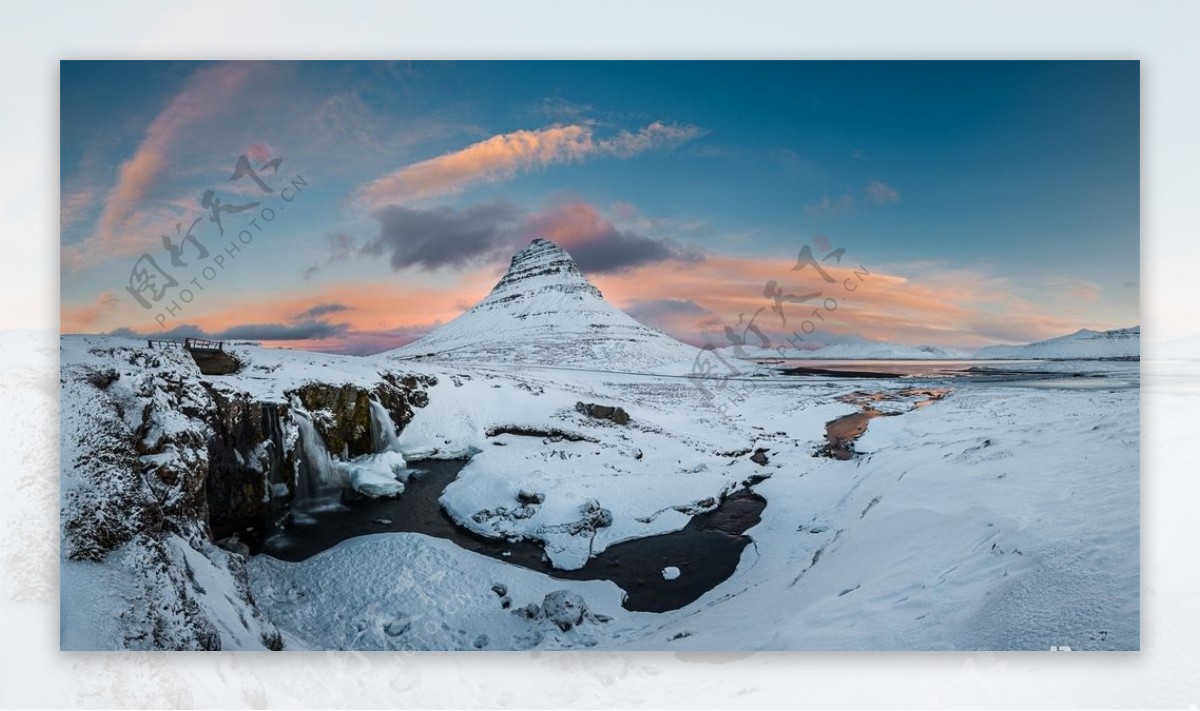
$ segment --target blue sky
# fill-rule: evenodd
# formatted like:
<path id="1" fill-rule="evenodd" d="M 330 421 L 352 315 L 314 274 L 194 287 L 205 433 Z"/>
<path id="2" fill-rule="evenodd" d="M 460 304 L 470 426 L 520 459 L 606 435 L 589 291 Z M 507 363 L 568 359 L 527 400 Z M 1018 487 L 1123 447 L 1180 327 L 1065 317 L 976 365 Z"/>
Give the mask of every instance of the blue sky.
<path id="1" fill-rule="evenodd" d="M 1047 337 L 1084 327 L 1108 328 L 1138 323 L 1139 67 L 1136 62 L 546 62 L 352 63 L 62 62 L 63 330 L 234 333 L 315 349 L 366 352 L 400 344 L 443 322 L 484 295 L 514 249 L 538 235 L 562 241 L 611 300 L 646 321 L 691 342 L 703 342 L 760 305 L 765 277 L 802 288 L 790 270 L 799 248 L 820 234 L 879 277 L 823 331 L 828 341 L 854 337 L 969 347 Z M 170 266 L 161 237 L 206 216 L 199 197 L 210 188 L 227 204 L 278 205 L 280 188 L 299 175 L 308 185 L 210 281 L 201 277 L 186 305 L 176 298 L 204 259 L 180 269 L 179 285 L 144 309 L 126 289 L 134 263 L 143 252 Z M 228 180 L 240 154 L 282 159 L 268 195 L 246 179 Z M 232 237 L 203 218 L 193 234 L 214 253 Z M 255 210 L 223 216 L 231 226 Z"/>

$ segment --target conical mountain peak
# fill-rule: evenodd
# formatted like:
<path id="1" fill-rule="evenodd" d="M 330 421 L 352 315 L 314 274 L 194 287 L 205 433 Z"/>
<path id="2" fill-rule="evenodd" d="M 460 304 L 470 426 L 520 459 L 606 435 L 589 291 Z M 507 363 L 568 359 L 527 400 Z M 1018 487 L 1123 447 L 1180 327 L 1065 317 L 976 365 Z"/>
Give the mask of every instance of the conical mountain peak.
<path id="1" fill-rule="evenodd" d="M 480 364 L 510 362 L 581 366 L 607 370 L 658 366 L 669 363 L 691 362 L 696 349 L 642 324 L 605 301 L 600 291 L 586 279 L 571 256 L 559 245 L 541 237 L 515 253 L 505 274 L 486 297 L 462 315 L 412 343 L 389 353 L 389 357 L 408 358 L 417 357 L 475 361 Z"/>
<path id="2" fill-rule="evenodd" d="M 522 296 L 532 296 L 541 291 L 547 290 L 568 293 L 572 292 L 597 298 L 603 298 L 599 290 L 589 283 L 569 254 L 557 244 L 547 239 L 537 238 L 514 255 L 505 274 L 479 306 Z"/>

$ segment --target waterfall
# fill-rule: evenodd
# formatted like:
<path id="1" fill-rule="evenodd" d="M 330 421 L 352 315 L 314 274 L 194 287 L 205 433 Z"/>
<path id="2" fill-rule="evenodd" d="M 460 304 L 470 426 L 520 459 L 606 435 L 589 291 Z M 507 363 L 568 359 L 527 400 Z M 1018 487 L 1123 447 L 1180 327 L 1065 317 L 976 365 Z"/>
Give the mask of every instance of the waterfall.
<path id="1" fill-rule="evenodd" d="M 379 401 L 372 399 L 369 400 L 372 437 L 372 444 L 375 452 L 400 452 L 398 436 L 395 426 L 390 415 Z"/>
<path id="2" fill-rule="evenodd" d="M 270 526 L 272 530 L 279 528 L 286 516 L 288 510 L 287 501 L 291 498 L 292 482 L 285 467 L 286 446 L 278 404 L 264 402 L 261 406 L 262 430 L 268 434 L 268 445 L 269 467 L 266 473 L 266 487 L 269 504 Z M 281 506 L 280 499 L 284 500 Z"/>
<path id="3" fill-rule="evenodd" d="M 298 472 L 294 511 L 313 511 L 336 504 L 340 499 L 341 490 L 344 485 L 344 478 L 336 468 L 322 438 L 316 430 L 308 414 L 301 410 L 298 402 L 293 404 L 294 420 L 298 427 L 300 443 L 297 453 Z"/>

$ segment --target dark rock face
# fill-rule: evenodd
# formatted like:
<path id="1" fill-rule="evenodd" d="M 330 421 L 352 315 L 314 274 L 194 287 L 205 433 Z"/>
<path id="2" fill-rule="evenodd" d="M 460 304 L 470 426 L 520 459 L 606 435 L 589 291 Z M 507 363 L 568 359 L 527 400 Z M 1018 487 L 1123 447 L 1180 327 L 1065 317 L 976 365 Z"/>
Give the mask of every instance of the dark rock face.
<path id="1" fill-rule="evenodd" d="M 619 407 L 607 406 L 591 403 L 577 402 L 575 408 L 580 413 L 592 418 L 610 421 L 618 425 L 625 425 L 629 423 L 630 419 L 628 413 Z"/>
<path id="2" fill-rule="evenodd" d="M 275 529 L 286 516 L 293 493 L 294 452 L 286 448 L 283 427 L 290 410 L 287 405 L 254 401 L 245 393 L 231 394 L 208 387 L 214 406 L 207 419 L 214 434 L 208 440 L 209 471 L 206 484 L 206 493 L 210 514 L 209 521 L 214 537 L 221 539 L 240 532 L 252 540 Z"/>
<path id="3" fill-rule="evenodd" d="M 397 430 L 402 430 L 412 419 L 415 409 L 428 405 L 429 397 L 425 389 L 437 384 L 436 378 L 426 376 L 404 375 L 388 372 L 381 374 L 382 381 L 370 390 L 359 386 L 348 384 L 338 386 L 324 383 L 309 383 L 288 394 L 298 397 L 306 410 L 312 415 L 313 425 L 321 436 L 331 454 L 349 458 L 372 453 L 370 401 L 373 394 L 389 413 Z"/>
<path id="4" fill-rule="evenodd" d="M 330 453 L 346 458 L 364 455 L 372 451 L 370 419 L 369 394 L 367 390 L 349 384 L 339 386 L 322 383 L 309 383 L 290 394 L 298 397 L 306 411 L 312 414 L 312 421 Z"/>
<path id="5" fill-rule="evenodd" d="M 241 363 L 232 354 L 219 350 L 197 349 L 187 349 L 199 368 L 201 373 L 205 375 L 227 375 L 236 373 L 241 368 Z"/>
<path id="6" fill-rule="evenodd" d="M 539 437 L 551 442 L 565 441 L 577 442 L 582 441 L 596 443 L 597 439 L 578 433 L 550 427 L 533 427 L 518 425 L 501 425 L 488 428 L 485 432 L 486 437 L 491 438 L 506 434 L 518 436 Z"/>
<path id="7" fill-rule="evenodd" d="M 758 448 L 750 458 L 751 461 L 761 466 L 765 466 L 769 461 L 766 453 L 770 450 L 763 448 Z"/>

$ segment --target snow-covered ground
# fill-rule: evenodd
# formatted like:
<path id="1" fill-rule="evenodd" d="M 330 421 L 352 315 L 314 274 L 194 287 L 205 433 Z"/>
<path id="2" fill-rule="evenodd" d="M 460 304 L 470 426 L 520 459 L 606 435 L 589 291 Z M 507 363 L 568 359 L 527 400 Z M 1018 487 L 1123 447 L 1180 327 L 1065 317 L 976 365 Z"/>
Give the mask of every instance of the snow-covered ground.
<path id="1" fill-rule="evenodd" d="M 891 381 L 800 382 L 778 378 L 757 383 L 745 400 L 720 410 L 688 379 L 524 368 L 519 373 L 493 368 L 444 377 L 400 440 L 411 455 L 477 453 L 442 500 L 458 522 L 487 535 L 539 537 L 558 567 L 578 567 L 591 553 L 624 539 L 680 529 L 701 500 L 719 496 L 755 473 L 771 475 L 754 488 L 769 501 L 736 574 L 689 606 L 669 613 L 633 613 L 620 608 L 620 594 L 611 583 L 570 583 L 491 560 L 417 534 L 384 534 L 348 542 L 300 564 L 258 558 L 250 566 L 257 599 L 267 615 L 304 647 L 473 648 L 481 635 L 489 648 L 588 646 L 652 649 L 1036 649 L 1135 649 L 1138 645 L 1138 394 L 1130 388 L 1051 389 L 963 384 L 945 400 L 899 416 L 873 419 L 852 462 L 813 457 L 826 421 L 855 410 L 835 397 L 854 390 L 875 391 L 902 387 Z M 574 591 L 609 622 L 588 622 L 569 634 L 512 612 L 559 588 Z M 571 407 L 578 398 L 623 406 L 632 417 L 628 427 L 589 421 Z M 514 435 L 487 438 L 486 429 L 501 424 L 553 428 L 597 440 L 573 442 Z M 613 525 L 580 534 L 569 532 L 590 501 L 611 512 Z M 443 631 L 410 638 L 385 631 L 396 617 L 413 616 Z M 546 500 L 528 517 L 474 514 L 517 509 L 520 491 L 541 493 Z M 409 558 L 431 561 L 440 575 L 412 577 Z M 511 589 L 512 609 L 503 609 L 490 589 L 497 581 Z M 766 467 L 749 461 L 748 450 L 769 448 Z M 365 567 L 361 588 L 349 571 Z M 436 603 L 465 595 L 461 606 Z"/>
<path id="2" fill-rule="evenodd" d="M 1138 364 L 1095 360 L 1021 362 L 1014 377 L 954 377 L 923 369 L 917 378 L 794 377 L 683 344 L 637 323 L 606 303 L 560 247 L 539 239 L 516 255 L 508 273 L 476 308 L 406 348 L 368 358 L 230 345 L 242 368 L 234 375 L 202 377 L 186 351 L 150 349 L 140 340 L 74 335 L 62 338 L 62 636 L 64 648 L 513 649 L 579 647 L 661 649 L 1134 649 L 1138 648 Z M 313 502 L 322 486 L 346 486 L 371 496 L 404 496 L 409 460 L 434 458 L 470 460 L 440 496 L 441 508 L 470 535 L 541 544 L 550 565 L 569 572 L 618 543 L 677 531 L 736 491 L 750 486 L 768 502 L 732 575 L 680 609 L 658 613 L 627 611 L 613 581 L 567 582 L 418 533 L 383 533 L 347 540 L 300 563 L 253 556 L 236 541 L 212 542 L 208 476 L 237 476 L 254 494 L 228 506 L 275 505 L 276 474 L 293 454 L 296 490 Z M 847 461 L 822 457 L 826 423 L 869 406 L 878 411 Z M 1089 358 L 1137 345 L 1134 332 L 1075 335 L 1041 357 L 1067 358 L 1085 341 Z M 657 584 L 690 585 L 683 561 L 666 560 L 644 572 Z M 949 396 L 926 403 L 928 387 L 951 387 Z M 404 417 L 399 433 L 381 398 Z"/>

